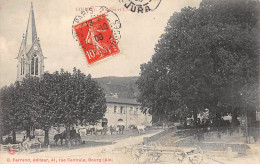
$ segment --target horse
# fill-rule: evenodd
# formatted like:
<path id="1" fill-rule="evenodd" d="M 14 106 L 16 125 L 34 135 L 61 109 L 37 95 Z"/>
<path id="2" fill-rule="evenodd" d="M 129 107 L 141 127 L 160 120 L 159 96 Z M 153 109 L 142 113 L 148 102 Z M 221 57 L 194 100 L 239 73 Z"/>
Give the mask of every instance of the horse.
<path id="1" fill-rule="evenodd" d="M 129 125 L 129 129 L 133 130 L 138 128 L 134 125 Z"/>
<path id="2" fill-rule="evenodd" d="M 95 132 L 96 136 L 97 135 L 99 131 L 100 133 L 100 135 L 105 135 L 107 131 L 107 129 L 108 128 L 104 127 L 99 126 L 101 127 L 96 127 Z"/>
<path id="3" fill-rule="evenodd" d="M 138 133 L 141 134 L 141 132 L 145 133 L 145 126 L 141 125 L 140 126 L 136 126 Z"/>
<path id="4" fill-rule="evenodd" d="M 59 139 L 60 141 L 62 146 L 63 140 L 64 139 L 66 139 L 66 132 L 65 131 L 59 134 L 54 135 L 55 144 L 56 146 Z"/>
<path id="5" fill-rule="evenodd" d="M 108 127 L 103 127 L 103 134 L 106 135 L 108 130 Z"/>
<path id="6" fill-rule="evenodd" d="M 77 145 L 81 143 L 81 137 L 79 133 L 71 133 L 70 136 L 71 141 L 74 141 L 76 144 Z"/>
<path id="7" fill-rule="evenodd" d="M 75 132 L 75 130 L 70 130 L 70 140 L 75 142 L 77 144 L 81 143 L 81 138 L 80 134 Z M 63 142 L 63 140 L 64 138 L 67 144 L 67 136 L 66 131 L 63 132 L 61 134 L 57 134 L 54 136 L 55 144 L 57 145 L 58 140 L 62 141 L 61 142 L 61 146 Z"/>
<path id="8" fill-rule="evenodd" d="M 85 128 L 80 128 L 76 131 L 82 136 L 86 136 L 87 134 L 86 135 L 87 129 Z"/>
<path id="9" fill-rule="evenodd" d="M 116 134 L 123 134 L 123 133 L 125 126 L 123 125 L 119 125 L 113 126 L 111 125 L 109 129 L 112 136 L 113 132 L 116 132 Z"/>
<path id="10" fill-rule="evenodd" d="M 94 134 L 96 133 L 96 128 L 93 126 L 89 126 L 86 130 L 86 135 L 89 134 L 93 135 Z"/>
<path id="11" fill-rule="evenodd" d="M 122 135 L 125 127 L 124 125 L 123 125 L 117 125 L 118 133 L 119 135 L 121 133 Z"/>
<path id="12" fill-rule="evenodd" d="M 111 134 L 112 136 L 113 132 L 119 133 L 118 132 L 116 127 L 111 125 L 109 128 Z"/>

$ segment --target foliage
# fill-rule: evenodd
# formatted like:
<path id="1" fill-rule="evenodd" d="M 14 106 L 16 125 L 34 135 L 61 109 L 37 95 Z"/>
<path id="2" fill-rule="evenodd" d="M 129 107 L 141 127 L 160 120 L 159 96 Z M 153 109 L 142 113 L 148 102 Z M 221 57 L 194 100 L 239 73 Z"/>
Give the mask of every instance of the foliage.
<path id="1" fill-rule="evenodd" d="M 92 80 L 90 75 L 87 76 L 74 68 L 73 74 L 71 74 L 62 70 L 60 73 L 55 73 L 56 77 L 54 82 L 56 83 L 55 94 L 58 105 L 57 113 L 56 122 L 60 123 L 64 123 L 68 125 L 75 124 L 79 122 L 86 122 L 92 124 L 94 124 L 102 118 L 106 110 L 105 96 L 101 88 L 98 83 Z"/>
<path id="2" fill-rule="evenodd" d="M 46 73 L 40 78 L 27 76 L 22 82 L 16 82 L 15 85 L 11 85 L 7 87 L 3 87 L 0 92 L 1 111 L 3 114 L 3 124 L 1 127 L 1 132 L 3 129 L 6 135 L 12 130 L 26 130 L 29 137 L 30 131 L 36 128 L 44 129 L 47 133 L 51 126 L 61 124 L 65 124 L 68 128 L 72 125 L 82 123 L 95 124 L 102 118 L 106 110 L 105 96 L 102 89 L 97 82 L 92 79 L 90 75 L 87 76 L 80 71 L 74 68 L 72 74 L 62 69 L 61 72 L 56 72 L 52 74 Z"/>
<path id="3" fill-rule="evenodd" d="M 257 27 L 257 19 L 258 13 L 257 9 L 259 4 L 257 1 L 229 0 L 221 0 L 217 1 L 209 0 L 203 0 L 198 9 L 189 7 L 184 8 L 178 13 L 174 13 L 169 20 L 164 33 L 155 48 L 155 53 L 149 62 L 141 65 L 141 75 L 137 82 L 141 94 L 139 100 L 144 107 L 149 107 L 152 114 L 164 117 L 164 119 L 176 116 L 180 118 L 187 117 L 209 108 L 210 112 L 219 116 L 230 112 L 242 110 L 242 106 L 249 105 L 255 108 L 257 103 L 258 81 Z"/>

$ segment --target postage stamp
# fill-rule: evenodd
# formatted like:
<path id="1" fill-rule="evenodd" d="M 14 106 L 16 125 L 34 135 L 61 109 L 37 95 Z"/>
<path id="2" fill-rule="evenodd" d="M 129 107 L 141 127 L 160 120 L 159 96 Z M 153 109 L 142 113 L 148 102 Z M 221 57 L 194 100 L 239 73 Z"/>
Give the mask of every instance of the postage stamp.
<path id="1" fill-rule="evenodd" d="M 89 64 L 91 64 L 106 57 L 116 54 L 120 52 L 120 50 L 112 32 L 109 24 L 105 14 L 103 14 L 96 17 L 78 24 L 74 26 L 74 28 L 78 38 L 78 40 L 84 52 L 86 58 Z"/>

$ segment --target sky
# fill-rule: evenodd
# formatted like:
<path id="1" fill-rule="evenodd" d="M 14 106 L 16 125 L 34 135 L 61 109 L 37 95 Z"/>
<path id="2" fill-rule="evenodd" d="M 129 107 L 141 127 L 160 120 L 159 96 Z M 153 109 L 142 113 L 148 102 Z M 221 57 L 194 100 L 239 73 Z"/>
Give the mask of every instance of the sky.
<path id="1" fill-rule="evenodd" d="M 140 65 L 149 61 L 154 53 L 154 48 L 163 33 L 169 19 L 174 12 L 178 12 L 185 6 L 198 7 L 200 0 L 162 0 L 157 9 L 151 12 L 140 14 L 125 10 L 115 11 L 119 18 L 122 26 L 120 30 L 121 38 L 119 43 L 120 53 L 89 66 L 82 50 L 79 46 L 77 41 L 72 37 L 72 24 L 74 17 L 80 14 L 79 8 L 87 8 L 93 6 L 104 6 L 115 9 L 125 9 L 123 1 L 129 0 L 31 0 L 0 0 L 0 87 L 14 83 L 17 75 L 17 66 L 18 60 L 16 59 L 21 43 L 23 34 L 25 34 L 31 3 L 33 4 L 37 33 L 43 53 L 44 57 L 47 57 L 44 62 L 45 70 L 51 73 L 62 68 L 71 72 L 74 66 L 87 74 L 91 74 L 92 77 L 117 76 L 121 77 L 128 76 L 138 76 L 140 72 Z"/>

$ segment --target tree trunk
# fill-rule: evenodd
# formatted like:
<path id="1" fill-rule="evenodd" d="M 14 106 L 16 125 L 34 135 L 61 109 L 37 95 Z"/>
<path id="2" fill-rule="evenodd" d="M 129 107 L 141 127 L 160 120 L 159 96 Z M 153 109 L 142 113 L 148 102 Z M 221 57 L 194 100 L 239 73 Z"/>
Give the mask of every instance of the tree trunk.
<path id="1" fill-rule="evenodd" d="M 216 120 L 219 120 L 217 121 L 221 120 L 221 116 L 218 112 L 217 110 L 216 115 Z"/>
<path id="2" fill-rule="evenodd" d="M 16 134 L 14 129 L 13 128 L 12 133 L 13 144 L 16 144 Z"/>
<path id="3" fill-rule="evenodd" d="M 246 142 L 250 143 L 251 141 L 250 142 L 250 136 L 252 136 L 256 142 L 258 139 L 258 131 L 259 131 L 256 119 L 256 114 L 255 109 L 250 106 L 248 106 L 247 109 L 247 133 L 249 138 L 248 138 L 249 140 Z"/>
<path id="4" fill-rule="evenodd" d="M 26 136 L 27 138 L 30 137 L 30 128 L 27 128 L 26 131 Z"/>
<path id="5" fill-rule="evenodd" d="M 3 137 L 1 133 L 0 136 L 0 144 L 3 144 Z"/>
<path id="6" fill-rule="evenodd" d="M 0 144 L 3 144 L 3 131 L 2 130 L 3 128 L 1 126 L 0 131 Z"/>
<path id="7" fill-rule="evenodd" d="M 233 108 L 232 115 L 232 126 L 238 126 L 239 124 L 237 117 L 238 117 L 238 113 L 235 108 L 234 110 Z"/>
<path id="8" fill-rule="evenodd" d="M 47 146 L 49 145 L 49 130 L 47 129 L 43 131 L 45 132 L 44 139 L 44 145 Z"/>
<path id="9" fill-rule="evenodd" d="M 238 116 L 236 112 L 233 112 L 232 115 L 232 122 L 235 121 L 237 121 L 237 118 Z"/>
<path id="10" fill-rule="evenodd" d="M 70 135 L 70 126 L 69 126 L 67 127 L 66 128 L 66 132 L 67 130 L 66 136 L 67 134 L 66 139 L 68 145 L 68 148 L 71 149 Z"/>
<path id="11" fill-rule="evenodd" d="M 197 126 L 197 112 L 195 111 L 193 111 L 194 124 L 194 126 Z"/>
<path id="12" fill-rule="evenodd" d="M 31 135 L 35 136 L 35 128 L 32 127 L 32 130 L 33 134 Z"/>

